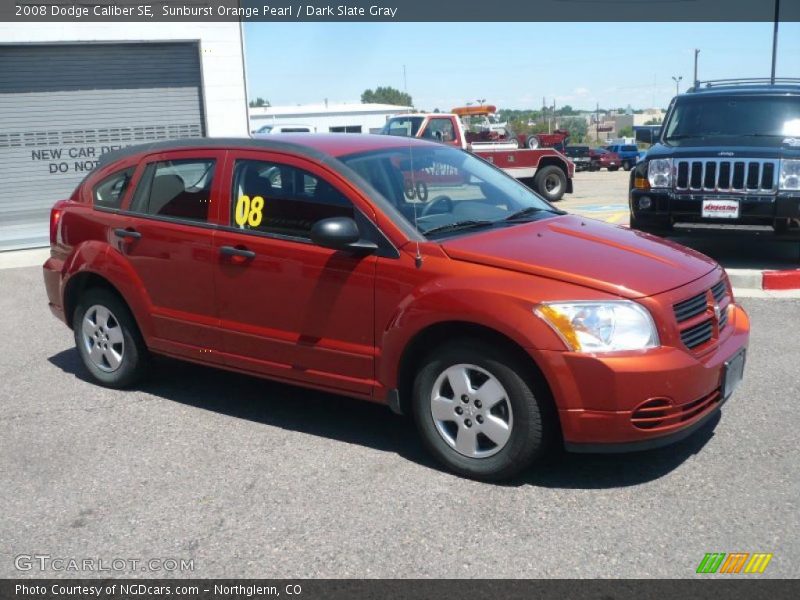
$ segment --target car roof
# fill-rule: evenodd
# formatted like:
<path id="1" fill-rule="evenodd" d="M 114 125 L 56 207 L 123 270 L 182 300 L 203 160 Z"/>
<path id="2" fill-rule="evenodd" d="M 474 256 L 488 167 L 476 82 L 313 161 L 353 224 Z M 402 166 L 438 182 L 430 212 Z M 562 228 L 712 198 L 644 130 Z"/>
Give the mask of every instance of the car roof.
<path id="1" fill-rule="evenodd" d="M 409 137 L 363 134 L 309 133 L 278 133 L 265 138 L 212 138 L 208 137 L 176 139 L 129 146 L 103 154 L 100 158 L 100 166 L 128 157 L 177 150 L 208 149 L 258 149 L 291 152 L 319 159 L 339 157 L 376 150 L 413 147 L 440 146 L 436 143 Z"/>

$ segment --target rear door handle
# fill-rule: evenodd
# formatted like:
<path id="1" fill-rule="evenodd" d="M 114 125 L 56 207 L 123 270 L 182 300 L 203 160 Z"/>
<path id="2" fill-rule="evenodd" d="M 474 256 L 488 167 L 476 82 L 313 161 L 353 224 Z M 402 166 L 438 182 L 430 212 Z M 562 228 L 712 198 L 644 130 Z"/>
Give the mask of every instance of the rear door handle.
<path id="1" fill-rule="evenodd" d="M 115 228 L 114 233 L 115 235 L 121 238 L 139 239 L 142 237 L 141 233 L 133 229 Z"/>
<path id="2" fill-rule="evenodd" d="M 248 259 L 252 259 L 256 257 L 256 253 L 252 251 L 245 248 L 230 246 L 221 246 L 219 249 L 221 255 L 225 256 L 234 257 L 239 257 Z"/>

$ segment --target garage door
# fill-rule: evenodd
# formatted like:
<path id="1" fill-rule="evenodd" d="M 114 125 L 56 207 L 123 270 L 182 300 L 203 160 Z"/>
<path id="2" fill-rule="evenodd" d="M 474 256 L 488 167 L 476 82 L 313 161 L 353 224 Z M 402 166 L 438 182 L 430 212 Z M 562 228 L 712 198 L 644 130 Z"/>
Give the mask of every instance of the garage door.
<path id="1" fill-rule="evenodd" d="M 204 134 L 199 53 L 197 43 L 85 44 L 0 46 L 0 251 L 48 245 L 49 209 L 55 201 L 69 196 L 75 187 L 94 166 L 102 153 L 124 146 L 149 141 L 182 137 L 198 137 Z"/>

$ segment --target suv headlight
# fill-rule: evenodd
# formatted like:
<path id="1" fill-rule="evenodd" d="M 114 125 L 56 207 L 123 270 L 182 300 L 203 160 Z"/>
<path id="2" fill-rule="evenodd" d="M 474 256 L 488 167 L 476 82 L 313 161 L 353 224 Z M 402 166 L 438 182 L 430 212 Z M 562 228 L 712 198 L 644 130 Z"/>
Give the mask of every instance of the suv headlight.
<path id="1" fill-rule="evenodd" d="M 570 350 L 585 353 L 631 350 L 641 350 L 659 346 L 658 334 L 652 318 L 647 309 L 635 302 L 623 300 L 619 301 L 594 301 L 550 302 L 538 304 L 533 311 L 548 324 L 559 336 Z"/>
<path id="2" fill-rule="evenodd" d="M 800 160 L 796 159 L 782 159 L 780 163 L 779 190 L 800 191 Z"/>
<path id="3" fill-rule="evenodd" d="M 649 161 L 648 166 L 648 182 L 652 188 L 667 188 L 672 186 L 672 171 L 673 163 L 672 159 L 654 159 Z"/>

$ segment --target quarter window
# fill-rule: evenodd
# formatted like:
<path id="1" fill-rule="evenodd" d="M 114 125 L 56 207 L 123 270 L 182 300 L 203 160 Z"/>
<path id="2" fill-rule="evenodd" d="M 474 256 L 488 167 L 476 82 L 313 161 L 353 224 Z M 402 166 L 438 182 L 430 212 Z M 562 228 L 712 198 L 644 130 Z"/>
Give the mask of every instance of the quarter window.
<path id="1" fill-rule="evenodd" d="M 189 159 L 156 162 L 148 165 L 138 185 L 131 207 L 131 211 L 152 215 L 199 221 L 207 221 L 210 202 L 210 194 L 213 178 L 215 163 L 214 159 Z"/>
<path id="2" fill-rule="evenodd" d="M 344 195 L 326 181 L 302 169 L 278 163 L 252 160 L 239 160 L 235 162 L 230 220 L 231 225 L 241 229 L 308 239 L 313 225 L 319 220 L 332 217 L 354 217 L 354 208 Z"/>
<path id="3" fill-rule="evenodd" d="M 107 177 L 95 186 L 93 194 L 95 206 L 99 207 L 115 209 L 119 208 L 127 190 L 134 171 L 133 167 L 119 171 Z"/>

